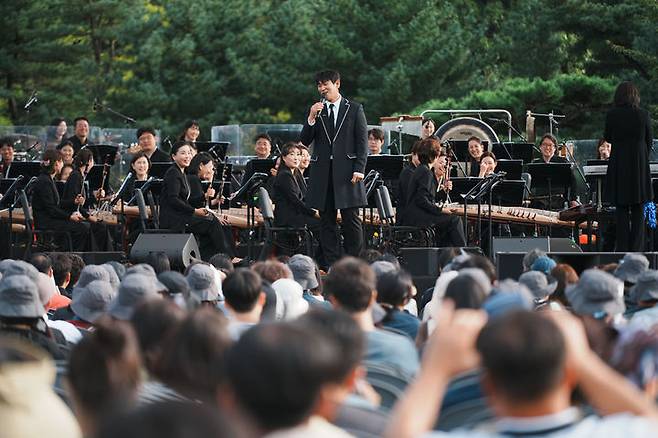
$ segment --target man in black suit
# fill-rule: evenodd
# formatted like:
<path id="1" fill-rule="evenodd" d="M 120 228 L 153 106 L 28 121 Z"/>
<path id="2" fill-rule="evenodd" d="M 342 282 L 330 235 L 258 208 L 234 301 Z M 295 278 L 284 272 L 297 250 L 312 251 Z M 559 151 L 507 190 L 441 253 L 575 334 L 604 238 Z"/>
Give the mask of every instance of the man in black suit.
<path id="1" fill-rule="evenodd" d="M 0 141 L 0 178 L 8 178 L 10 168 L 13 162 L 14 158 L 14 145 L 10 138 L 2 138 Z"/>
<path id="2" fill-rule="evenodd" d="M 539 148 L 541 152 L 541 157 L 534 159 L 531 163 L 567 163 L 566 158 L 556 155 L 557 147 L 557 139 L 551 134 L 546 133 L 542 137 L 540 143 Z"/>
<path id="3" fill-rule="evenodd" d="M 157 148 L 155 128 L 149 127 L 142 127 L 137 130 L 136 136 L 142 152 L 148 157 L 151 162 L 171 162 L 171 159 L 167 153 Z"/>
<path id="4" fill-rule="evenodd" d="M 84 116 L 80 116 L 74 119 L 74 135 L 65 140 L 70 141 L 74 149 L 74 155 L 83 147 L 90 143 L 88 137 L 90 129 L 90 124 L 88 119 Z M 59 150 L 65 144 L 64 140 L 58 147 Z"/>
<path id="5" fill-rule="evenodd" d="M 300 136 L 303 144 L 309 146 L 313 142 L 312 169 L 306 201 L 307 205 L 320 211 L 321 221 L 321 229 L 320 238 L 327 264 L 330 265 L 340 257 L 339 243 L 340 239 L 336 225 L 337 210 L 341 211 L 345 253 L 358 257 L 363 245 L 363 235 L 358 209 L 366 203 L 365 188 L 363 182 L 368 150 L 367 124 L 362 105 L 342 97 L 339 91 L 341 83 L 339 72 L 330 70 L 317 73 L 315 79 L 318 91 L 323 100 L 312 105 Z"/>

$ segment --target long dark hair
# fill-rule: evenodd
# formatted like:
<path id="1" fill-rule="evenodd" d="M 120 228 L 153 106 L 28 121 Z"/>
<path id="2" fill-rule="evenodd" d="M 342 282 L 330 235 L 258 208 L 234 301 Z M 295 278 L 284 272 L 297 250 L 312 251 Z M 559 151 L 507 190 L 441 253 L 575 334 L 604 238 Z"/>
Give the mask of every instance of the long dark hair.
<path id="1" fill-rule="evenodd" d="M 183 129 L 181 134 L 179 135 L 178 140 L 185 140 L 185 136 L 186 132 L 190 127 L 195 126 L 199 127 L 200 128 L 198 121 L 194 120 L 188 120 L 184 125 Z"/>
<path id="2" fill-rule="evenodd" d="M 192 175 L 197 175 L 198 177 L 199 172 L 199 168 L 201 165 L 205 165 L 210 162 L 213 161 L 213 157 L 209 153 L 205 152 L 200 152 L 192 158 L 190 164 L 186 170 L 186 173 Z"/>
<path id="3" fill-rule="evenodd" d="M 614 106 L 619 107 L 629 106 L 635 108 L 639 107 L 640 103 L 640 96 L 639 89 L 630 81 L 624 81 L 619 84 L 616 89 L 614 96 Z"/>

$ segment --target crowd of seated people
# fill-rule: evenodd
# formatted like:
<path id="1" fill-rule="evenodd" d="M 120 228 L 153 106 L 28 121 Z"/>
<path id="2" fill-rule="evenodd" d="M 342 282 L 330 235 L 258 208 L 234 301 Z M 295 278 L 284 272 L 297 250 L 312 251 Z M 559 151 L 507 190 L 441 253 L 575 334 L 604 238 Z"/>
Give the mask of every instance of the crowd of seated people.
<path id="1" fill-rule="evenodd" d="M 570 265 L 559 264 L 537 249 L 523 257 L 524 272 L 518 279 L 496 279 L 494 266 L 484 257 L 445 249 L 434 288 L 417 292 L 411 278 L 393 257 L 370 250 L 363 258 L 345 257 L 334 264 L 326 276 L 320 276 L 312 257 L 297 255 L 234 270 L 227 255 L 215 254 L 211 263 L 195 262 L 182 272 L 172 270 L 164 252 L 148 259 L 150 264 L 110 263 L 86 266 L 77 256 L 64 253 L 34 254 L 30 261 L 0 260 L 0 415 L 5 435 L 15 437 L 49 434 L 64 437 L 271 437 L 470 436 L 483 437 L 532 435 L 550 437 L 611 436 L 654 437 L 658 419 L 658 275 L 644 256 L 629 253 L 616 263 L 576 273 Z"/>

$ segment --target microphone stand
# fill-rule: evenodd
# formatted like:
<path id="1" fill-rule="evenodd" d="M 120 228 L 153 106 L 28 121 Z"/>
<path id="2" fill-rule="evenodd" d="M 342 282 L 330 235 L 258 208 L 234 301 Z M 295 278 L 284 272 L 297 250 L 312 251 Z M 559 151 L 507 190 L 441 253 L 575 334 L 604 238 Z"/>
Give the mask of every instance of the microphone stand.
<path id="1" fill-rule="evenodd" d="M 465 194 L 461 194 L 464 202 L 464 209 L 463 216 L 465 241 L 468 245 L 468 218 L 467 213 L 468 199 L 474 199 L 473 194 L 480 190 L 482 186 L 486 180 L 482 179 Z"/>
<path id="2" fill-rule="evenodd" d="M 115 110 L 108 106 L 98 103 L 95 99 L 93 106 L 94 111 L 102 111 L 100 112 L 106 111 L 124 120 L 125 124 L 133 124 L 133 125 L 137 123 L 135 119 L 129 116 L 119 112 Z"/>
<path id="3" fill-rule="evenodd" d="M 449 152 L 452 158 L 459 169 L 463 172 L 464 176 L 468 177 L 468 175 L 466 169 L 461 166 L 459 161 L 454 151 L 454 147 L 452 145 L 452 141 L 453 140 L 449 139 L 442 143 L 446 148 Z M 448 173 L 451 169 L 445 169 Z"/>
<path id="4" fill-rule="evenodd" d="M 579 165 L 577 164 L 574 156 L 567 145 L 565 141 L 564 146 L 565 150 L 568 157 L 575 166 L 575 169 L 576 167 L 578 173 L 585 184 L 586 188 L 591 195 L 591 187 L 588 181 L 587 181 L 583 172 Z"/>
<path id="5" fill-rule="evenodd" d="M 506 120 L 505 119 L 489 118 L 487 119 L 489 120 L 503 123 L 517 135 L 525 142 L 528 142 L 528 139 L 519 131 L 511 124 Z M 513 158 L 512 157 L 510 153 L 507 149 L 504 143 L 504 142 L 500 143 L 502 144 L 506 152 L 510 158 L 511 159 Z M 541 154 L 541 150 L 538 148 L 533 144 L 533 149 L 537 152 Z M 532 113 L 530 114 L 534 115 L 536 114 Z"/>
<path id="6" fill-rule="evenodd" d="M 489 257 L 492 257 L 491 251 L 492 251 L 493 234 L 492 223 L 492 196 L 493 190 L 500 182 L 506 174 L 505 172 L 499 172 L 491 175 L 488 179 L 485 184 L 483 184 L 480 190 L 474 197 L 478 199 L 478 208 L 479 210 L 481 203 L 481 197 L 486 194 L 488 194 L 488 229 L 489 233 L 488 240 L 488 247 Z M 480 212 L 478 209 L 478 234 L 481 237 L 481 226 Z"/>

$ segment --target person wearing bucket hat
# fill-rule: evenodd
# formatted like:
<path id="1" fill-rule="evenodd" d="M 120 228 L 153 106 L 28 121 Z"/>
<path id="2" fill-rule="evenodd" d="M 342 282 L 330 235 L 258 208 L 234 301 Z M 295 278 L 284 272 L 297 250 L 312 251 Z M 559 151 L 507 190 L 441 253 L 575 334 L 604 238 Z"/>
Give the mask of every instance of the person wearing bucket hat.
<path id="1" fill-rule="evenodd" d="M 120 281 L 126 274 L 126 268 L 124 265 L 117 261 L 111 260 L 113 261 L 109 261 L 105 264 L 112 266 Z"/>
<path id="2" fill-rule="evenodd" d="M 145 301 L 151 299 L 159 299 L 163 297 L 158 293 L 158 288 L 153 279 L 146 275 L 136 274 L 127 274 L 122 281 L 119 287 L 118 294 L 111 303 L 108 309 L 108 314 L 113 317 L 120 320 L 129 320 L 134 312 L 135 308 Z"/>
<path id="3" fill-rule="evenodd" d="M 110 276 L 109 272 L 105 268 L 100 265 L 86 265 L 82 270 L 79 278 L 77 282 L 74 286 L 74 290 L 77 287 L 85 287 L 91 282 L 95 280 L 100 280 L 110 282 Z M 73 298 L 75 295 L 75 291 L 72 294 Z"/>
<path id="4" fill-rule="evenodd" d="M 102 316 L 106 313 L 109 306 L 116 296 L 117 293 L 110 283 L 100 280 L 95 280 L 83 288 L 79 289 L 75 295 L 71 304 L 71 308 L 77 317 L 69 322 L 79 328 L 84 329 L 88 329 Z"/>
<path id="5" fill-rule="evenodd" d="M 301 285 L 303 292 L 303 298 L 312 305 L 331 308 L 331 306 L 320 293 L 313 293 L 319 286 L 318 276 L 317 273 L 319 272 L 316 264 L 310 257 L 302 254 L 295 254 L 288 260 L 287 264 L 293 274 L 294 280 Z"/>
<path id="6" fill-rule="evenodd" d="M 118 289 L 120 283 L 120 279 L 116 271 L 113 266 L 107 263 L 104 264 L 100 266 L 102 267 L 108 271 L 109 277 L 109 281 L 113 288 L 116 290 Z"/>
<path id="7" fill-rule="evenodd" d="M 135 273 L 146 276 L 153 279 L 156 289 L 160 292 L 167 291 L 167 287 L 162 283 L 158 279 L 157 275 L 153 267 L 145 263 L 141 263 L 132 266 L 126 270 L 126 276 Z"/>
<path id="8" fill-rule="evenodd" d="M 190 288 L 187 279 L 180 273 L 176 271 L 166 271 L 158 274 L 158 280 L 168 288 L 168 297 L 174 301 L 178 305 L 182 308 L 186 308 L 186 303 L 190 296 Z"/>
<path id="9" fill-rule="evenodd" d="M 208 264 L 203 263 L 199 263 L 194 265 L 190 268 L 186 277 L 190 288 L 190 299 L 188 304 L 192 309 L 202 304 L 207 304 L 215 307 L 219 301 L 223 301 L 223 297 L 221 289 L 221 282 L 218 277 L 216 269 Z"/>
<path id="10" fill-rule="evenodd" d="M 548 256 L 544 255 L 539 257 L 532 263 L 531 268 L 532 271 L 538 271 L 544 273 L 545 275 L 549 275 L 552 269 L 556 266 L 556 262 Z"/>
<path id="11" fill-rule="evenodd" d="M 39 271 L 32 265 L 22 260 L 15 260 L 7 259 L 0 262 L 0 273 L 2 273 L 3 278 L 8 277 L 14 275 L 24 275 L 29 277 L 36 285 L 39 279 Z"/>
<path id="12" fill-rule="evenodd" d="M 557 282 L 554 281 L 549 283 L 546 275 L 538 271 L 527 271 L 520 276 L 518 281 L 530 290 L 534 297 L 535 303 L 540 304 L 546 301 L 549 296 L 554 292 L 557 286 Z"/>
<path id="13" fill-rule="evenodd" d="M 597 319 L 601 319 L 607 322 L 619 322 L 626 308 L 624 303 L 623 294 L 623 283 L 612 275 L 603 271 L 596 269 L 588 269 L 583 272 L 578 282 L 574 285 L 567 287 L 566 294 L 574 312 L 580 315 L 590 315 Z"/>
<path id="14" fill-rule="evenodd" d="M 626 316 L 629 317 L 635 314 L 642 313 L 655 307 L 658 302 L 658 271 L 654 270 L 648 269 L 639 276 L 635 285 L 631 287 L 628 295 L 634 306 L 626 312 Z"/>
<path id="15" fill-rule="evenodd" d="M 276 314 L 276 318 L 280 320 L 287 320 L 294 319 L 308 311 L 309 303 L 303 299 L 303 291 L 301 286 L 296 281 L 289 279 L 280 279 L 271 284 L 276 293 L 277 297 Z"/>
<path id="16" fill-rule="evenodd" d="M 649 269 L 649 261 L 643 254 L 631 253 L 627 253 L 620 261 L 618 266 L 613 275 L 628 284 L 635 284 L 642 273 Z"/>
<path id="17" fill-rule="evenodd" d="M 45 309 L 39 297 L 37 286 L 30 278 L 24 275 L 13 275 L 3 278 L 0 282 L 0 324 L 4 334 L 20 338 L 43 348 L 55 359 L 65 359 L 66 355 L 54 338 L 52 333 L 48 328 L 43 318 Z"/>

